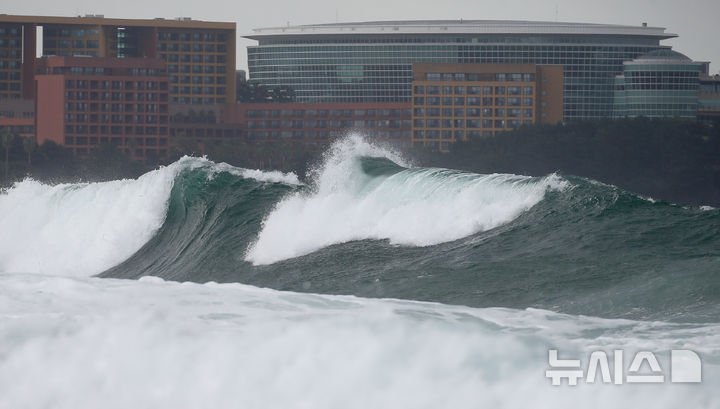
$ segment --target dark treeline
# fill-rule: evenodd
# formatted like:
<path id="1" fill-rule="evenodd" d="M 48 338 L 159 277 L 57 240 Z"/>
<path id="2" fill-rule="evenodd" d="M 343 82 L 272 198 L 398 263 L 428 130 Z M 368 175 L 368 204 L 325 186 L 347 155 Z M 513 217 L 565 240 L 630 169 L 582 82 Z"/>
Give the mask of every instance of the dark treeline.
<path id="1" fill-rule="evenodd" d="M 509 132 L 456 144 L 450 153 L 443 154 L 414 148 L 409 153 L 421 165 L 459 169 L 479 173 L 509 173 L 541 176 L 555 172 L 584 177 L 615 185 L 632 192 L 679 204 L 720 206 L 720 124 L 711 125 L 682 120 L 637 118 L 617 120 L 578 121 L 565 124 L 528 126 Z M 205 156 L 216 162 L 225 162 L 238 167 L 295 171 L 301 178 L 318 160 L 326 146 L 283 139 L 274 143 L 258 143 L 242 141 L 228 141 L 218 145 L 199 145 L 193 140 L 174 139 L 168 159 L 146 163 L 133 161 L 112 146 L 100 146 L 85 158 L 75 157 L 62 147 L 50 142 L 38 147 L 27 143 L 21 138 L 16 138 L 0 158 L 5 169 L 5 153 L 9 157 L 8 178 L 1 178 L 3 187 L 28 176 L 47 183 L 109 180 L 123 178 L 134 178 L 160 165 L 172 163 L 184 155 Z"/>
<path id="2" fill-rule="evenodd" d="M 162 160 L 136 161 L 112 145 L 98 145 L 89 155 L 82 157 L 75 156 L 68 150 L 50 141 L 46 141 L 40 146 L 27 144 L 27 140 L 17 137 L 10 141 L 8 150 L 2 148 L 0 175 L 0 187 L 10 187 L 14 182 L 29 178 L 49 184 L 83 182 L 95 182 L 128 178 L 135 178 L 159 166 L 173 163 L 185 155 L 194 156 L 204 156 L 216 162 L 225 162 L 237 167 L 281 170 L 285 172 L 294 171 L 303 178 L 309 167 L 320 158 L 325 146 L 300 142 L 278 141 L 274 143 L 259 143 L 240 141 L 229 141 L 217 145 L 213 144 L 201 145 L 194 140 L 176 139 L 170 148 L 168 157 Z"/>
<path id="3" fill-rule="evenodd" d="M 156 166 L 134 161 L 111 145 L 99 145 L 91 154 L 82 158 L 76 157 L 68 150 L 50 141 L 45 142 L 41 146 L 24 144 L 21 138 L 15 138 L 7 151 L 3 148 L 3 172 L 0 176 L 0 187 L 6 187 L 17 181 L 29 178 L 51 184 L 59 183 L 89 181 L 101 181 L 128 178 L 136 178 Z M 5 162 L 5 154 L 9 160 Z"/>
<path id="4" fill-rule="evenodd" d="M 584 177 L 615 185 L 629 191 L 678 204 L 720 206 L 720 124 L 710 125 L 686 120 L 636 118 L 615 120 L 579 121 L 555 125 L 535 125 L 489 137 L 456 144 L 449 154 L 439 155 L 425 152 L 420 154 L 423 164 L 434 166 L 466 170 L 478 173 L 509 173 L 539 176 L 555 172 Z"/>

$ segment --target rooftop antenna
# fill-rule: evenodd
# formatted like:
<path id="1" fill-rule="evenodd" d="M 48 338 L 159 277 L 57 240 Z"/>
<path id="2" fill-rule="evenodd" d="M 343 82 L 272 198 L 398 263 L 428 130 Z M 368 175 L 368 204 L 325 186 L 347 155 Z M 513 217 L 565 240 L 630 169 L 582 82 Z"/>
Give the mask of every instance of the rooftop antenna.
<path id="1" fill-rule="evenodd" d="M 339 23 L 339 13 L 337 7 L 336 9 L 336 14 L 335 12 L 336 16 L 335 16 L 336 18 L 336 23 Z"/>
<path id="2" fill-rule="evenodd" d="M 558 20 L 558 16 L 559 8 L 557 3 L 556 2 L 555 13 L 555 22 L 559 21 Z"/>

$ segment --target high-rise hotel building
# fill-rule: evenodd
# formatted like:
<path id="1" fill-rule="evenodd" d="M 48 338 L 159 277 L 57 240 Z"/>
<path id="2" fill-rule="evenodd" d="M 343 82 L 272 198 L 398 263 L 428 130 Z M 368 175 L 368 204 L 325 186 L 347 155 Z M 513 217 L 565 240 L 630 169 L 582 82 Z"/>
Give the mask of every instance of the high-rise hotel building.
<path id="1" fill-rule="evenodd" d="M 662 40 L 677 37 L 660 27 L 550 22 L 457 20 L 453 21 L 400 21 L 310 25 L 255 29 L 247 38 L 257 40 L 259 44 L 247 48 L 250 80 L 269 85 L 287 85 L 294 89 L 299 101 L 382 102 L 410 102 L 412 97 L 413 63 L 529 64 L 564 66 L 563 115 L 565 120 L 613 116 L 615 76 L 624 72 L 624 63 L 656 50 L 671 48 L 660 44 Z"/>
<path id="2" fill-rule="evenodd" d="M 515 64 L 438 64 L 420 63 L 413 66 L 414 77 L 412 91 L 412 142 L 414 146 L 423 146 L 447 152 L 452 143 L 490 136 L 525 125 L 540 123 L 556 123 L 562 120 L 562 101 L 563 67 L 555 65 Z"/>
<path id="3" fill-rule="evenodd" d="M 169 127 L 168 80 L 165 74 L 165 62 L 157 59 L 126 58 L 122 59 L 104 58 L 63 57 L 55 56 L 38 60 L 36 77 L 37 97 L 35 102 L 36 130 L 37 142 L 41 144 L 48 139 L 71 150 L 75 154 L 84 155 L 99 145 L 108 144 L 115 146 L 136 159 L 157 159 L 166 156 L 168 147 Z"/>
<path id="4" fill-rule="evenodd" d="M 170 102 L 181 104 L 221 104 L 235 101 L 236 30 L 235 23 L 198 21 L 187 18 L 142 20 L 134 19 L 113 19 L 95 15 L 83 17 L 55 17 L 0 15 L 0 99 L 34 99 L 34 78 L 37 55 L 71 57 L 76 56 L 159 59 L 166 62 L 170 83 Z M 42 50 L 37 49 L 38 36 L 41 36 Z"/>

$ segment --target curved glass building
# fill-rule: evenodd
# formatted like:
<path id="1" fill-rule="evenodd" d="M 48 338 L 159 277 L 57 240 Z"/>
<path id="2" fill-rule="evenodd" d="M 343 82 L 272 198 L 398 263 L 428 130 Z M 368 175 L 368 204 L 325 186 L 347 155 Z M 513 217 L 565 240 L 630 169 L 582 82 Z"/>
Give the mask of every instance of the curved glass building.
<path id="1" fill-rule="evenodd" d="M 659 49 L 651 52 L 631 61 L 624 62 L 622 74 L 617 76 L 615 82 L 615 117 L 634 117 L 638 116 L 653 117 L 665 117 L 696 118 L 699 104 L 700 75 L 707 70 L 706 63 L 693 61 L 683 54 L 667 49 Z"/>
<path id="2" fill-rule="evenodd" d="M 669 48 L 660 44 L 661 40 L 677 37 L 658 27 L 547 22 L 458 20 L 454 21 L 401 21 L 311 25 L 256 29 L 244 38 L 258 40 L 258 45 L 248 47 L 249 80 L 269 85 L 287 85 L 295 89 L 298 101 L 313 102 L 409 102 L 411 97 L 412 63 L 482 63 L 551 64 L 564 66 L 563 112 L 565 120 L 613 116 L 614 78 L 623 73 L 623 63 L 658 49 Z"/>

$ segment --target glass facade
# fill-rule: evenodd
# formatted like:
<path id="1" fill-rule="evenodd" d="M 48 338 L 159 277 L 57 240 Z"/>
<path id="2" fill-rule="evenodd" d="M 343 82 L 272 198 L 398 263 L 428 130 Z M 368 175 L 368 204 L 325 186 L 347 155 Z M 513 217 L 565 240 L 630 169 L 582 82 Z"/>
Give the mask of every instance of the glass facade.
<path id="1" fill-rule="evenodd" d="M 0 100 L 9 99 L 20 99 L 22 87 L 22 26 L 18 24 L 0 24 Z"/>
<path id="2" fill-rule="evenodd" d="M 97 57 L 101 55 L 100 43 L 106 40 L 100 26 L 81 26 L 47 25 L 43 27 L 43 55 L 48 56 L 54 55 L 61 56 L 76 56 L 80 55 Z"/>
<path id="3" fill-rule="evenodd" d="M 669 117 L 696 118 L 698 107 L 698 97 L 700 86 L 699 78 L 705 67 L 703 63 L 693 61 L 681 54 L 668 50 L 659 50 L 640 57 L 635 60 L 624 63 L 622 75 L 617 76 L 615 80 L 615 117 L 635 117 L 639 116 L 654 117 Z"/>
<path id="4" fill-rule="evenodd" d="M 171 78 L 171 102 L 181 104 L 222 104 L 235 101 L 236 35 L 235 23 L 211 22 L 182 18 L 171 20 L 159 18 L 151 20 L 131 19 L 115 19 L 94 15 L 80 17 L 14 16 L 0 15 L 0 99 L 34 98 L 33 70 L 38 50 L 44 56 L 72 57 L 77 56 L 125 59 L 132 58 L 162 59 L 167 62 L 168 74 Z"/>
<path id="5" fill-rule="evenodd" d="M 659 40 L 675 36 L 657 28 L 644 33 L 637 26 L 638 33 L 612 32 L 617 26 L 586 25 L 586 30 L 579 29 L 565 34 L 560 27 L 552 33 L 545 33 L 548 29 L 538 29 L 538 34 L 525 29 L 529 22 L 512 23 L 507 31 L 524 31 L 520 34 L 475 34 L 448 26 L 446 22 L 427 22 L 428 27 L 438 31 L 411 34 L 403 33 L 400 26 L 397 34 L 368 33 L 325 35 L 299 32 L 258 34 L 247 37 L 260 41 L 257 46 L 248 47 L 249 80 L 269 85 L 287 85 L 294 88 L 299 101 L 356 102 L 380 102 L 411 101 L 412 63 L 526 63 L 563 65 L 565 70 L 564 99 L 564 119 L 608 117 L 613 114 L 614 78 L 623 71 L 623 63 L 662 47 Z M 472 25 L 469 21 L 464 26 L 479 27 L 476 31 L 481 32 L 483 25 L 493 27 L 493 22 Z M 395 29 L 390 25 L 388 31 Z"/>

